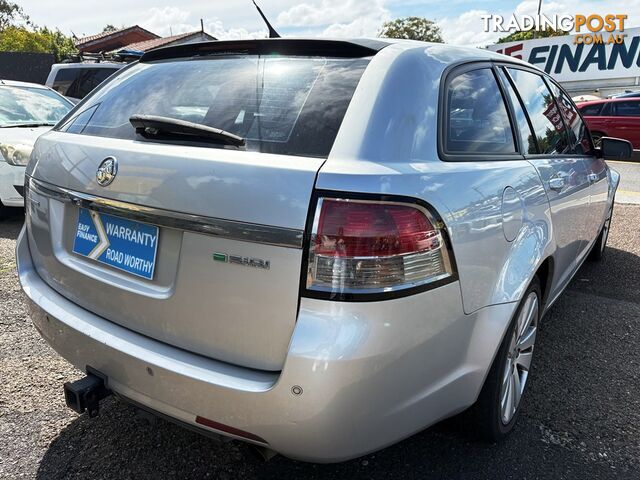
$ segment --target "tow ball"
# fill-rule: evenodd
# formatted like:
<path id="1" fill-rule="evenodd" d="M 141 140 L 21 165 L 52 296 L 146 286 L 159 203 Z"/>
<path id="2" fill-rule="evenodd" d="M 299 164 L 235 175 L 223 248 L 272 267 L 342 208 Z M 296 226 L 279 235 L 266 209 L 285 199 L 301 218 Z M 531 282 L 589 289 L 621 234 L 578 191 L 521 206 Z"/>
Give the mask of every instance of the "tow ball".
<path id="1" fill-rule="evenodd" d="M 88 373 L 84 378 L 73 382 L 66 382 L 64 385 L 64 392 L 66 404 L 68 407 L 80 414 L 87 412 L 90 418 L 96 417 L 99 413 L 99 402 L 112 393 L 105 385 L 104 379 L 92 373 Z"/>

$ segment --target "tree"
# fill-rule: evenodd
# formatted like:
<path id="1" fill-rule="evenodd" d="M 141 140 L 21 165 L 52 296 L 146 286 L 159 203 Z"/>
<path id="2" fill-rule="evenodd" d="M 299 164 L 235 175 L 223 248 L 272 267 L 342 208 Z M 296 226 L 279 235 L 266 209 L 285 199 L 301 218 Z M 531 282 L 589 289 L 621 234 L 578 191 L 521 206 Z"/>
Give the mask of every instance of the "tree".
<path id="1" fill-rule="evenodd" d="M 114 32 L 118 30 L 115 26 L 111 24 L 107 24 L 103 29 L 103 32 Z"/>
<path id="2" fill-rule="evenodd" d="M 30 24 L 29 18 L 20 6 L 7 0 L 0 0 L 0 31 L 20 21 Z"/>
<path id="3" fill-rule="evenodd" d="M 0 31 L 0 51 L 28 52 L 43 53 L 52 53 L 56 61 L 60 61 L 67 56 L 77 53 L 77 50 L 72 39 L 66 36 L 59 30 L 50 30 L 45 27 L 31 30 L 24 27 L 10 26 Z"/>
<path id="4" fill-rule="evenodd" d="M 542 31 L 517 31 L 499 39 L 496 43 L 506 43 L 510 42 L 519 41 L 530 40 L 536 38 L 544 38 L 551 37 L 564 36 L 569 34 L 569 32 L 562 30 L 555 30 L 550 27 Z"/>
<path id="5" fill-rule="evenodd" d="M 408 17 L 385 22 L 378 33 L 378 37 L 418 40 L 423 41 L 440 43 L 444 43 L 439 26 L 434 22 L 425 18 L 419 17 Z"/>

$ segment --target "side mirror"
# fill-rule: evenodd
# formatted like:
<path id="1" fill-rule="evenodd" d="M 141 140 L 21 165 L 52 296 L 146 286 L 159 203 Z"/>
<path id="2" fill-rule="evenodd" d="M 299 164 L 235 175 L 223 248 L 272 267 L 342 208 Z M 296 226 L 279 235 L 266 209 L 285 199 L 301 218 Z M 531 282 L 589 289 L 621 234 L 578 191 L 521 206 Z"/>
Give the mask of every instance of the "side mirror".
<path id="1" fill-rule="evenodd" d="M 630 160 L 633 155 L 633 149 L 632 145 L 629 141 L 621 139 L 608 137 L 602 137 L 600 147 L 598 151 L 600 157 L 606 160 Z"/>

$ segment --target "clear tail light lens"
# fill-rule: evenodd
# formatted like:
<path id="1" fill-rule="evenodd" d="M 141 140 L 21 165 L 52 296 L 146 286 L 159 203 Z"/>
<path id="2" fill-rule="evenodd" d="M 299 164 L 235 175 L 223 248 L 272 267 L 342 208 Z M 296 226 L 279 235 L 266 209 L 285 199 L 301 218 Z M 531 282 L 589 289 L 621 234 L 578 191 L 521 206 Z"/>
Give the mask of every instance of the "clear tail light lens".
<path id="1" fill-rule="evenodd" d="M 444 235 L 439 225 L 425 208 L 414 204 L 348 199 L 321 198 L 317 206 L 309 248 L 307 290 L 343 294 L 380 293 L 406 289 L 444 280 L 453 276 L 452 264 Z"/>

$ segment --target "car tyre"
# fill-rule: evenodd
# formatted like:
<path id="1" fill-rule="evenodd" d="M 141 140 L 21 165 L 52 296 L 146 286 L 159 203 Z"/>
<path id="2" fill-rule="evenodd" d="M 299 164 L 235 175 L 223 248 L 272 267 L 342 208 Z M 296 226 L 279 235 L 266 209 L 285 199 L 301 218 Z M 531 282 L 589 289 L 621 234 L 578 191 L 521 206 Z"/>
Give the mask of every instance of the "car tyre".
<path id="1" fill-rule="evenodd" d="M 541 312 L 541 288 L 539 279 L 535 277 L 526 291 L 506 332 L 477 401 L 471 411 L 480 440 L 492 443 L 498 442 L 507 436 L 514 427 L 518 418 L 530 371 Z"/>
<path id="2" fill-rule="evenodd" d="M 611 208 L 598 237 L 592 248 L 588 258 L 593 261 L 601 261 L 604 257 L 609 234 L 611 221 L 612 217 L 613 209 Z"/>

